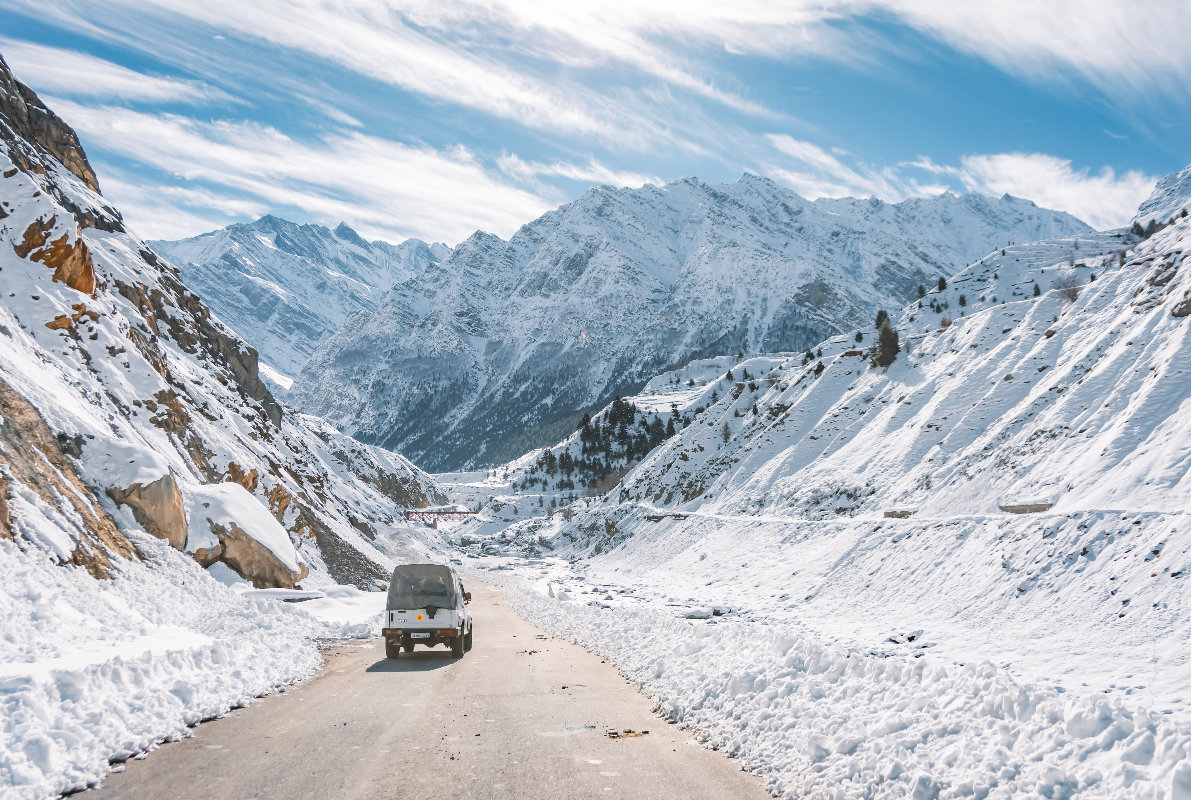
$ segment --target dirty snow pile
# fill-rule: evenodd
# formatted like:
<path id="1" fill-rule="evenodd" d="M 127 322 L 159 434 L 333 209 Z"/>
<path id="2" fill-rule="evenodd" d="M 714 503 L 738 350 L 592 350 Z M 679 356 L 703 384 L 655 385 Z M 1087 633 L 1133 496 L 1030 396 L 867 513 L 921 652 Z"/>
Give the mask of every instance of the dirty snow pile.
<path id="1" fill-rule="evenodd" d="M 232 590 L 217 582 L 193 560 L 146 534 L 133 537 L 145 561 L 115 559 L 116 577 L 98 581 L 80 567 L 56 565 L 44 550 L 0 541 L 0 794 L 7 798 L 46 798 L 99 783 L 113 763 L 157 747 L 158 742 L 191 735 L 187 727 L 312 675 L 322 663 L 313 639 L 376 636 L 385 595 L 344 587 L 325 592 L 337 599 L 312 600 L 325 606 L 309 608 L 307 603 L 284 603 L 245 584 Z"/>

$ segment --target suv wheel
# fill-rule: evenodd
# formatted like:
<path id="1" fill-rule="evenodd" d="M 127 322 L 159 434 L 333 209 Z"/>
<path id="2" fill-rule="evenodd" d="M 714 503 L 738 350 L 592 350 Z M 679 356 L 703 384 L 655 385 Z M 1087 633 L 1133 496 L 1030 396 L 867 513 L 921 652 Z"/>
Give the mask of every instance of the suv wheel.
<path id="1" fill-rule="evenodd" d="M 385 654 L 387 659 L 394 660 L 400 657 L 400 646 L 391 642 L 385 642 Z"/>
<path id="2" fill-rule="evenodd" d="M 450 643 L 452 657 L 457 658 L 462 658 L 464 655 L 464 636 L 459 636 L 452 639 Z"/>
<path id="3" fill-rule="evenodd" d="M 465 651 L 470 651 L 473 646 L 473 626 L 467 633 L 465 637 L 464 648 Z"/>

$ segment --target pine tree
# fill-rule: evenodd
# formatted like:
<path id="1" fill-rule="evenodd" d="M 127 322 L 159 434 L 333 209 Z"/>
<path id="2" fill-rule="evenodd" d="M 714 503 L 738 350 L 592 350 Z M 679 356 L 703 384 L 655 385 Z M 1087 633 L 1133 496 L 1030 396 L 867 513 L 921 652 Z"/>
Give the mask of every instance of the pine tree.
<path id="1" fill-rule="evenodd" d="M 686 384 L 690 387 L 694 387 L 695 383 L 694 379 L 689 379 L 688 384 Z"/>
<path id="2" fill-rule="evenodd" d="M 748 369 L 743 368 L 742 373 L 742 377 L 743 381 L 748 381 L 750 380 L 750 376 L 747 370 Z"/>
<path id="3" fill-rule="evenodd" d="M 947 287 L 947 283 L 945 277 L 939 277 L 937 286 L 939 291 L 944 291 Z"/>
<path id="4" fill-rule="evenodd" d="M 1033 290 L 1033 296 L 1036 297 L 1041 295 L 1041 290 L 1039 285 L 1035 282 Z"/>
<path id="5" fill-rule="evenodd" d="M 731 436 L 730 428 L 728 422 L 726 422 L 723 427 L 722 432 L 722 439 L 724 444 L 728 444 L 730 440 Z"/>
<path id="6" fill-rule="evenodd" d="M 927 293 L 925 288 L 923 284 L 919 284 L 917 290 L 917 296 L 919 299 L 925 297 Z"/>
<path id="7" fill-rule="evenodd" d="M 888 315 L 886 311 L 880 308 L 877 313 L 875 321 L 875 326 L 878 330 L 886 323 L 888 322 Z"/>
<path id="8" fill-rule="evenodd" d="M 886 367 L 893 363 L 900 350 L 898 334 L 886 322 L 880 329 L 877 343 L 873 349 L 872 365 Z"/>
<path id="9" fill-rule="evenodd" d="M 863 340 L 863 335 L 861 331 L 857 331 L 855 337 L 855 342 L 860 344 Z"/>
<path id="10" fill-rule="evenodd" d="M 734 380 L 733 375 L 731 370 L 728 370 L 724 379 L 731 382 Z"/>
<path id="11" fill-rule="evenodd" d="M 960 294 L 959 301 L 959 305 L 964 307 L 968 304 L 965 296 L 965 294 Z"/>
<path id="12" fill-rule="evenodd" d="M 717 403 L 718 397 L 716 390 L 714 388 L 711 395 L 711 399 L 713 403 Z"/>

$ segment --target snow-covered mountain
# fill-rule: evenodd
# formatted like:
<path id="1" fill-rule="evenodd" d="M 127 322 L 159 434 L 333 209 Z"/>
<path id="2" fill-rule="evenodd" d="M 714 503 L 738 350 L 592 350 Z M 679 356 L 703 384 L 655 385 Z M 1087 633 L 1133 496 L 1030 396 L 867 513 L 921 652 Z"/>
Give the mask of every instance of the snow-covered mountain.
<path id="1" fill-rule="evenodd" d="M 352 311 L 373 311 L 391 287 L 421 274 L 429 263 L 438 261 L 451 251 L 446 245 L 410 239 L 398 245 L 367 241 L 344 223 L 333 230 L 314 224 L 301 225 L 269 215 L 249 224 L 237 224 L 195 237 L 174 241 L 149 241 L 150 248 L 179 266 L 181 278 L 223 321 L 258 350 L 267 376 L 286 389 L 321 342 L 333 334 Z"/>
<path id="2" fill-rule="evenodd" d="M 674 719 L 701 729 L 710 743 L 762 770 L 772 791 L 783 796 L 938 796 L 1140 798 L 1187 797 L 1190 792 L 1191 430 L 1190 197 L 1176 192 L 1188 173 L 1165 178 L 1146 205 L 1174 222 L 1142 241 L 1118 230 L 1005 247 L 952 276 L 945 288 L 892 314 L 901 347 L 890 367 L 874 366 L 871 348 L 881 338 L 872 324 L 825 340 L 809 354 L 732 365 L 700 362 L 653 382 L 632 403 L 649 414 L 672 402 L 695 418 L 633 468 L 605 498 L 578 501 L 494 531 L 487 513 L 461 529 L 467 555 L 534 552 L 577 562 L 547 593 L 547 560 L 527 569 L 525 613 L 555 635 L 583 642 L 614 662 Z M 578 433 L 553 450 L 578 452 Z M 662 610 L 701 621 L 666 623 Z M 522 462 L 506 467 L 520 482 Z"/>
<path id="3" fill-rule="evenodd" d="M 292 390 L 301 409 L 322 416 L 358 439 L 404 452 L 431 470 L 501 462 L 560 439 L 573 428 L 582 410 L 638 390 L 662 369 L 711 355 L 805 349 L 839 331 L 868 322 L 879 307 L 895 312 L 924 286 L 1011 242 L 1087 233 L 1090 228 L 1073 217 L 1019 199 L 950 194 L 891 205 L 875 199 L 808 201 L 765 178 L 748 175 L 733 184 L 710 186 L 691 178 L 660 188 L 620 189 L 604 185 L 524 226 L 510 241 L 477 232 L 438 264 L 391 291 L 376 311 L 351 313 L 340 331 L 319 347 Z"/>
<path id="4" fill-rule="evenodd" d="M 1189 207 L 1191 198 L 1190 187 L 1190 165 L 1177 173 L 1167 175 L 1160 179 L 1150 197 L 1142 203 L 1131 223 L 1138 223 L 1146 227 L 1152 220 L 1165 225 L 1169 219 L 1177 217 Z"/>
<path id="5" fill-rule="evenodd" d="M 97 576 L 111 575 L 113 558 L 139 558 L 136 536 L 150 533 L 203 564 L 264 586 L 319 585 L 333 580 L 367 586 L 397 560 L 384 534 L 403 522 L 402 508 L 427 505 L 438 493 L 437 484 L 399 455 L 349 439 L 322 420 L 281 407 L 259 377 L 257 352 L 215 317 L 174 268 L 127 230 L 119 214 L 107 203 L 72 130 L 0 63 L 0 284 L 0 401 L 3 405 L 0 456 L 0 538 L 47 549 L 52 560 L 84 565 Z"/>

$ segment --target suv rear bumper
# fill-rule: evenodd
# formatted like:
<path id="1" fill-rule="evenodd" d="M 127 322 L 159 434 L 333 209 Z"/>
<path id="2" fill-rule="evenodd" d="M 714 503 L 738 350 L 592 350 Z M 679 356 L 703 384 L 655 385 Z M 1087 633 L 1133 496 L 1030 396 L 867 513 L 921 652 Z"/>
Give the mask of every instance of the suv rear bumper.
<path id="1" fill-rule="evenodd" d="M 386 628 L 382 632 L 387 644 L 413 645 L 418 644 L 435 645 L 433 644 L 448 644 L 462 635 L 462 631 L 456 628 L 448 629 L 416 628 L 408 629 Z M 414 637 L 413 633 L 419 635 Z"/>

